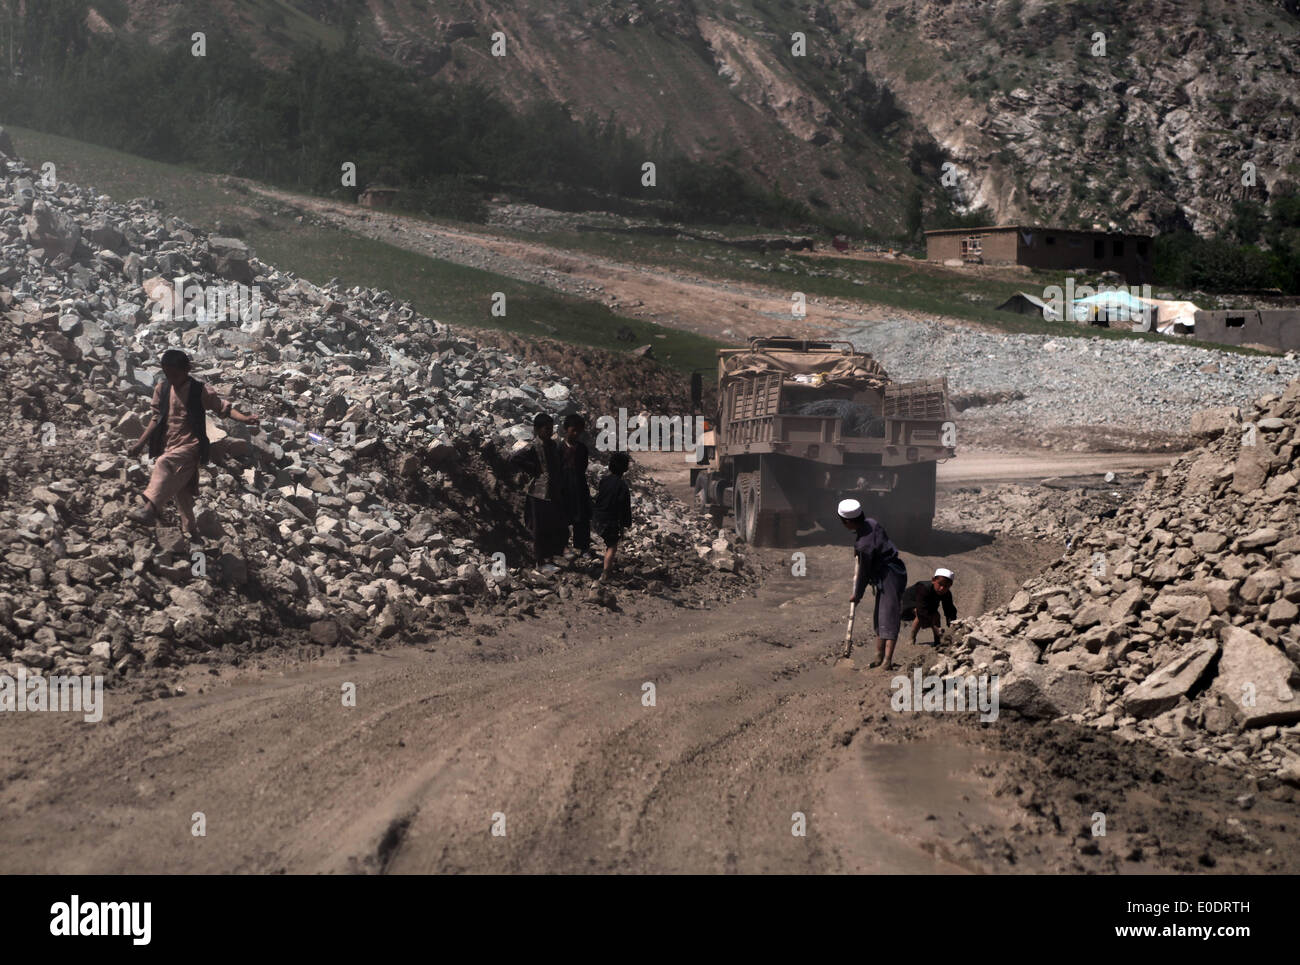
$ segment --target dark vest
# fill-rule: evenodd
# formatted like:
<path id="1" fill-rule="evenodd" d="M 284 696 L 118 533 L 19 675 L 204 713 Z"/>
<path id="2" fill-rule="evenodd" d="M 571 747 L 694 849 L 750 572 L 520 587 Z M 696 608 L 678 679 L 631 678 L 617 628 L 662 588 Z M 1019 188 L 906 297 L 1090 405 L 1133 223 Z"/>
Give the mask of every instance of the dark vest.
<path id="1" fill-rule="evenodd" d="M 207 465 L 209 453 L 209 441 L 206 434 L 206 416 L 202 403 L 203 385 L 190 377 L 186 402 L 190 423 L 199 441 L 199 461 L 201 465 Z M 159 422 L 149 439 L 149 455 L 156 459 L 164 450 L 170 401 L 172 393 L 170 384 L 166 386 L 162 394 Z"/>

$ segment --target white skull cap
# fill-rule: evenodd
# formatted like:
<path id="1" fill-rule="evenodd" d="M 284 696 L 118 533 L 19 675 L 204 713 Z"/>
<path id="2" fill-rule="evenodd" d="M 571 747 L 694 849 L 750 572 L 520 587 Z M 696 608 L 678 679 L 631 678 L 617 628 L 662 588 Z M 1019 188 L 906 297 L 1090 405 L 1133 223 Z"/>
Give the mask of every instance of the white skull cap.
<path id="1" fill-rule="evenodd" d="M 838 513 L 841 518 L 846 519 L 853 519 L 862 514 L 862 508 L 860 502 L 855 499 L 844 499 L 838 505 Z"/>
<path id="2" fill-rule="evenodd" d="M 952 570 L 941 567 L 935 570 L 934 577 L 944 577 L 951 581 L 955 578 Z"/>

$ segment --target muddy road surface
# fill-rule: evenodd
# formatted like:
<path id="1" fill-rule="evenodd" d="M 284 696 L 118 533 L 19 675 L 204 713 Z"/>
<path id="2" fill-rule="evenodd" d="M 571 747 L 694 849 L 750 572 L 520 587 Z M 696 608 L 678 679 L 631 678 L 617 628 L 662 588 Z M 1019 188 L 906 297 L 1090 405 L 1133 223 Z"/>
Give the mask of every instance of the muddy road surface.
<path id="1" fill-rule="evenodd" d="M 425 646 L 300 662 L 284 657 L 281 667 L 186 671 L 184 696 L 152 701 L 128 690 L 108 694 L 104 722 L 91 725 L 63 714 L 6 714 L 0 723 L 7 752 L 0 767 L 0 869 L 6 872 L 395 873 L 460 872 L 1102 872 L 1296 870 L 1294 803 L 1264 795 L 1246 812 L 1231 804 L 1246 789 L 1212 768 L 1174 761 L 1078 728 L 1000 719 L 980 724 L 973 714 L 906 714 L 890 710 L 891 674 L 864 668 L 873 650 L 868 620 L 858 619 L 858 670 L 837 669 L 832 658 L 843 637 L 851 565 L 844 541 L 815 531 L 802 537 L 807 575 L 792 575 L 791 549 L 759 552 L 764 578 L 756 593 L 711 611 L 622 593 L 618 612 L 580 605 L 527 622 L 477 621 L 466 633 Z M 941 560 L 958 571 L 957 605 L 970 614 L 1002 602 L 1059 548 L 968 534 L 939 534 L 930 557 L 905 556 L 912 580 Z M 898 658 L 905 669 L 919 664 L 930 648 L 902 642 Z M 1108 837 L 1086 834 L 1092 814 L 1108 814 Z M 356 707 L 343 705 L 350 684 Z"/>
<path id="2" fill-rule="evenodd" d="M 991 452 L 962 450 L 957 457 L 937 466 L 937 482 L 940 487 L 963 484 L 987 484 L 1001 482 L 1030 482 L 1054 476 L 1067 476 L 1112 471 L 1116 473 L 1153 470 L 1169 465 L 1179 453 L 1150 454 L 1142 453 L 1065 453 L 1047 450 L 1024 452 Z"/>

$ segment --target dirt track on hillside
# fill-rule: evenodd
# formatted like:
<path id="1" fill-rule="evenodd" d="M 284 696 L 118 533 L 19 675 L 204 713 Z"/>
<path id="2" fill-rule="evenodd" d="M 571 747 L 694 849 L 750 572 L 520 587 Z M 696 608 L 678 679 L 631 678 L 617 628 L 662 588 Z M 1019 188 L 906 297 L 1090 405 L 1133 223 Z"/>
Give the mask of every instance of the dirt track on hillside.
<path id="1" fill-rule="evenodd" d="M 937 466 L 937 480 L 939 487 L 975 483 L 985 484 L 1007 481 L 1026 481 L 1048 477 L 1095 473 L 1141 471 L 1156 469 L 1169 464 L 1176 454 L 1106 453 L 1065 453 L 1049 450 L 1029 452 L 986 452 L 961 450 L 957 457 Z"/>
<path id="2" fill-rule="evenodd" d="M 792 292 L 767 286 L 718 279 L 679 270 L 572 251 L 498 234 L 487 228 L 467 230 L 412 217 L 271 189 L 248 181 L 248 187 L 260 195 L 302 209 L 354 233 L 436 258 L 490 271 L 602 303 L 621 314 L 726 341 L 742 342 L 752 335 L 784 334 L 811 337 L 831 337 L 843 327 L 884 318 L 911 318 L 912 312 L 862 301 L 809 297 L 804 318 L 797 320 L 791 316 Z"/>

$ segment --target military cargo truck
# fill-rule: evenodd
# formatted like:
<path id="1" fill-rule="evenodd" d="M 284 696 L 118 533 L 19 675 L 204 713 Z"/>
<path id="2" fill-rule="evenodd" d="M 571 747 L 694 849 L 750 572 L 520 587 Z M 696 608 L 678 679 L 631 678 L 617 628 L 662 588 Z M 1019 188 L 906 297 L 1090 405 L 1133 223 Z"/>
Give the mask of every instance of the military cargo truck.
<path id="1" fill-rule="evenodd" d="M 818 522 L 836 538 L 840 535 L 836 507 L 841 498 L 859 498 L 868 515 L 878 518 L 898 545 L 917 547 L 931 531 L 934 512 L 937 462 L 955 456 L 955 433 L 946 379 L 894 384 L 880 364 L 845 341 L 810 341 L 777 336 L 750 338 L 748 348 L 718 351 L 718 410 L 710 421 L 699 463 L 691 471 L 697 507 L 720 525 L 731 514 L 738 537 L 754 545 L 792 546 L 796 532 Z"/>

